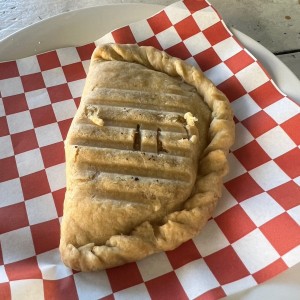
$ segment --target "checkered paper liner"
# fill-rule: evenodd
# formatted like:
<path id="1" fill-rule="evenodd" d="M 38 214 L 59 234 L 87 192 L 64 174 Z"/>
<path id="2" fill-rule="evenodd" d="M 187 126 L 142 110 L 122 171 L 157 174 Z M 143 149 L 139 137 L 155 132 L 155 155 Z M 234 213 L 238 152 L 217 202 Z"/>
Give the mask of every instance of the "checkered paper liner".
<path id="1" fill-rule="evenodd" d="M 259 284 L 300 262 L 300 107 L 279 91 L 261 65 L 232 35 L 214 8 L 206 0 L 176 2 L 152 17 L 115 30 L 94 43 L 78 47 L 60 49 L 26 58 L 0 64 L 0 299 L 209 299 L 217 299 Z M 159 253 L 137 262 L 95 273 L 74 272 L 61 263 L 58 250 L 60 225 L 65 188 L 65 169 L 64 142 L 69 126 L 78 106 L 88 67 L 91 54 L 96 44 L 105 42 L 134 43 L 141 45 L 151 45 L 201 68 L 205 73 L 228 97 L 235 113 L 236 131 L 236 141 L 229 155 L 231 171 L 225 178 L 223 195 L 216 210 L 200 235 L 172 251 Z"/>

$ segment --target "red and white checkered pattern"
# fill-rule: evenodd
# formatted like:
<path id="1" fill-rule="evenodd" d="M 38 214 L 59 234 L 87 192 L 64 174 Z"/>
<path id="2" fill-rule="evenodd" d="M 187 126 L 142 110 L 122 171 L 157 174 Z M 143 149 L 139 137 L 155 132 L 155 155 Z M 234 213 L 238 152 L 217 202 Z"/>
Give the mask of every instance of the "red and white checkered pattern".
<path id="1" fill-rule="evenodd" d="M 223 196 L 216 210 L 201 234 L 172 251 L 155 255 L 138 262 L 96 273 L 84 273 L 71 271 L 61 263 L 58 249 L 60 224 L 65 188 L 65 177 L 64 140 L 79 102 L 91 54 L 95 47 L 94 43 L 75 48 L 60 49 L 43 54 L 0 64 L 0 299 L 155 299 L 216 299 L 259 284 L 292 266 L 300 261 L 300 133 L 298 129 L 300 122 L 299 106 L 282 94 L 256 59 L 235 39 L 213 7 L 204 0 L 195 1 L 187 0 L 172 4 L 154 16 L 111 32 L 96 42 L 136 43 L 140 45 L 151 45 L 200 67 L 229 98 L 235 114 L 237 139 L 229 156 L 231 171 L 225 179 Z"/>

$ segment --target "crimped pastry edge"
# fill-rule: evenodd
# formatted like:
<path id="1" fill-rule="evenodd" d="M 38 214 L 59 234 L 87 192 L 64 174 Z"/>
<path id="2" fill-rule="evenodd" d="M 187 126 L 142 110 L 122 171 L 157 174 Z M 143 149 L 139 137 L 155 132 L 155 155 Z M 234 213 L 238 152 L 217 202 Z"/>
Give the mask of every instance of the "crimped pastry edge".
<path id="1" fill-rule="evenodd" d="M 174 249 L 184 242 L 196 236 L 205 225 L 211 216 L 220 197 L 223 183 L 223 178 L 228 171 L 227 155 L 235 137 L 233 114 L 228 100 L 224 94 L 216 88 L 214 84 L 197 68 L 183 61 L 153 47 L 124 44 L 107 44 L 98 46 L 94 51 L 91 60 L 91 64 L 107 60 L 114 60 L 138 63 L 154 70 L 166 73 L 171 76 L 179 76 L 187 83 L 195 87 L 212 112 L 212 120 L 208 131 L 209 142 L 199 163 L 198 174 L 191 196 L 186 200 L 183 210 L 174 212 L 165 216 L 162 226 L 154 226 L 148 222 L 144 222 L 133 230 L 130 235 L 114 235 L 104 245 L 98 246 L 93 243 L 87 244 L 78 248 L 64 240 L 62 235 L 59 249 L 63 262 L 72 269 L 84 271 L 95 271 L 120 265 L 125 263 L 139 260 L 154 253 Z"/>

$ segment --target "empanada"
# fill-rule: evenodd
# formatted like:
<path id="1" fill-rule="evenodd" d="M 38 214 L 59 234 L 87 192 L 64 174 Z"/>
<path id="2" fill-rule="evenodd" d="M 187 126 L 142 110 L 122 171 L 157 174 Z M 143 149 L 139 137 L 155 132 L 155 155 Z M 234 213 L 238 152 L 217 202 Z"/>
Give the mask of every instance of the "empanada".
<path id="1" fill-rule="evenodd" d="M 210 217 L 221 194 L 222 180 L 228 169 L 227 154 L 234 140 L 234 125 L 232 112 L 228 100 L 199 69 L 152 47 L 140 47 L 136 45 L 107 44 L 97 47 L 93 54 L 80 105 L 69 130 L 65 144 L 67 186 L 61 230 L 60 250 L 63 262 L 74 270 L 93 271 L 116 266 L 141 259 L 156 252 L 174 249 L 181 244 L 197 235 Z"/>

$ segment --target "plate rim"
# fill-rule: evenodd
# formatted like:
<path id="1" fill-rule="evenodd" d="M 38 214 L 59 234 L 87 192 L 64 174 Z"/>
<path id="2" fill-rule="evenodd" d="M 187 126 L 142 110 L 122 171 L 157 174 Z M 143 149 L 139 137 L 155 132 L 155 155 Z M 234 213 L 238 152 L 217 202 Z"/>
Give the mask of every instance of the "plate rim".
<path id="1" fill-rule="evenodd" d="M 144 6 L 144 5 L 156 7 L 163 9 L 165 7 L 164 5 L 148 3 L 112 3 L 108 4 L 103 4 L 95 5 L 87 7 L 75 9 L 70 11 L 64 12 L 59 13 L 46 18 L 25 26 L 12 33 L 11 33 L 4 38 L 0 40 L 0 46 L 2 42 L 6 42 L 12 39 L 14 39 L 14 36 L 21 34 L 26 31 L 31 29 L 31 27 L 37 26 L 46 23 L 50 22 L 58 18 L 60 18 L 73 14 L 79 13 L 83 11 L 86 11 L 105 7 L 109 7 L 126 6 Z M 35 55 L 35 52 L 34 54 L 31 55 Z M 0 63 L 2 62 L 1 60 Z"/>
<path id="2" fill-rule="evenodd" d="M 266 48 L 262 45 L 244 33 L 233 27 L 230 28 L 225 24 L 230 32 L 236 37 L 246 50 L 252 54 L 264 67 L 270 75 L 274 83 L 283 94 L 286 95 L 300 105 L 300 81 L 297 77 L 282 61 Z M 55 22 L 64 22 L 68 18 L 75 18 L 84 13 L 91 13 L 96 10 L 105 9 L 137 9 L 145 8 L 146 5 L 149 10 L 150 6 L 157 13 L 165 7 L 165 5 L 149 3 L 112 3 L 110 4 L 101 4 L 77 9 L 67 12 L 63 12 L 29 25 L 9 35 L 0 41 L 0 46 L 8 47 L 13 47 L 14 41 L 18 41 L 23 36 L 40 27 L 46 26 Z M 78 43 L 75 45 L 69 45 L 50 47 L 46 50 L 37 50 L 31 51 L 29 55 L 15 57 L 11 59 L 7 60 L 0 58 L 0 62 L 11 61 L 47 52 L 55 49 L 80 46 L 86 43 Z M 4 54 L 9 52 L 5 47 L 4 50 Z M 136 18 L 136 22 L 140 19 Z M 121 26 L 117 26 L 114 28 L 118 28 Z M 281 73 L 277 71 L 281 69 Z"/>
<path id="3" fill-rule="evenodd" d="M 143 3 L 114 3 L 112 4 L 107 4 L 99 5 L 73 10 L 68 12 L 64 12 L 34 23 L 27 26 L 9 35 L 0 41 L 0 45 L 9 40 L 14 39 L 14 37 L 23 33 L 38 25 L 47 23 L 52 22 L 58 18 L 62 18 L 69 15 L 79 13 L 83 11 L 86 11 L 94 9 L 98 9 L 109 6 L 114 8 L 122 6 L 145 6 L 145 5 L 154 7 L 155 5 L 159 10 L 159 6 L 162 10 L 165 6 L 164 5 Z M 252 53 L 245 45 L 243 41 L 240 40 L 239 35 L 244 35 L 258 45 L 265 49 L 270 54 L 283 65 L 295 76 L 296 76 L 292 71 L 271 52 L 266 48 L 251 38 L 235 28 L 231 28 L 227 27 L 238 39 L 247 50 Z M 258 285 L 253 288 L 243 290 L 243 292 L 248 294 L 247 300 L 249 295 L 249 291 L 254 289 L 262 288 L 263 285 L 271 285 L 272 288 L 275 288 L 272 285 L 272 280 L 277 280 L 279 276 L 285 275 L 289 270 L 295 271 L 296 269 L 300 271 L 300 263 L 282 273 L 278 276 L 274 277 L 270 280 Z M 234 294 L 228 297 L 234 297 L 237 294 Z M 32 55 L 36 55 L 38 53 L 32 53 Z M 265 66 L 263 62 L 261 63 Z M 242 299 L 241 297 L 237 299 Z M 229 299 L 235 299 L 231 298 Z"/>

